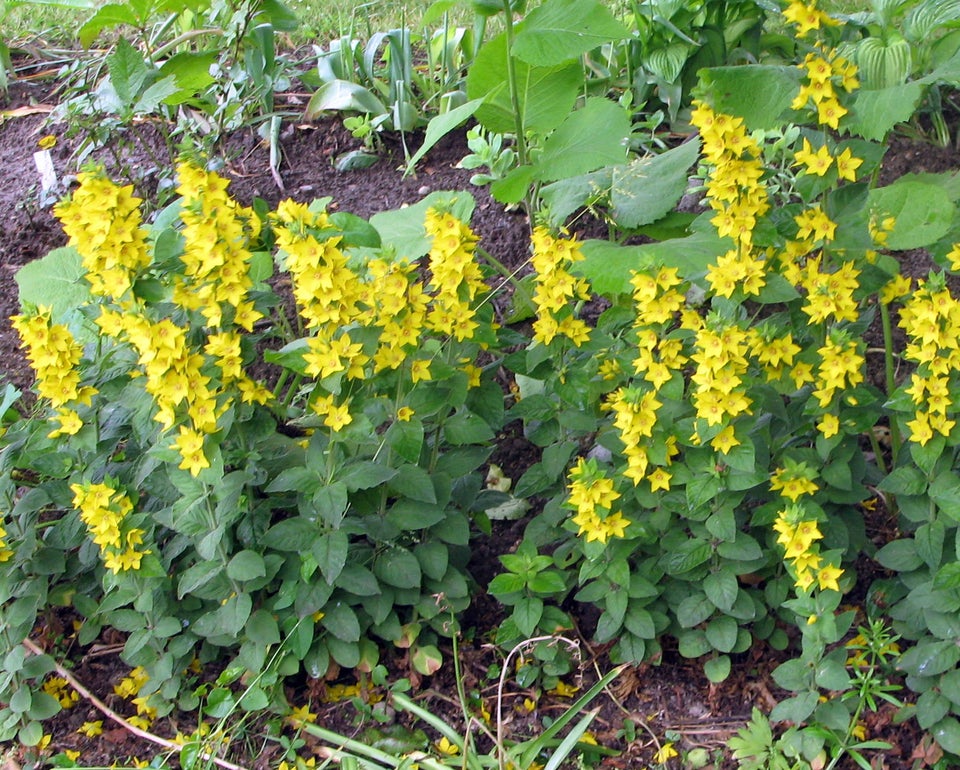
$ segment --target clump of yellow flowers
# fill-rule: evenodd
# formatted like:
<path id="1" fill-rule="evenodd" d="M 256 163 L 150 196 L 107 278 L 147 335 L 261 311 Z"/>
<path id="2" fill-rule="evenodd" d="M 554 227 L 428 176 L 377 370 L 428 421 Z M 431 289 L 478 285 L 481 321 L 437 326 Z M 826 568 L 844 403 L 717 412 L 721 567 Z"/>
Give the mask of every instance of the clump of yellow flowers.
<path id="1" fill-rule="evenodd" d="M 83 424 L 77 409 L 84 405 L 88 406 L 97 389 L 87 385 L 82 385 L 78 366 L 83 354 L 83 349 L 66 326 L 52 322 L 50 308 L 39 308 L 33 315 L 15 315 L 11 320 L 13 327 L 19 334 L 29 362 L 36 375 L 35 386 L 40 397 L 47 400 L 56 412 L 51 419 L 57 426 L 48 436 L 54 438 L 63 435 L 73 435 L 79 432 Z"/>
<path id="2" fill-rule="evenodd" d="M 630 523 L 619 510 L 613 511 L 614 503 L 621 495 L 614 489 L 615 481 L 604 474 L 595 460 L 581 458 L 569 474 L 570 482 L 567 504 L 577 511 L 571 520 L 578 528 L 578 534 L 584 536 L 588 542 L 597 541 L 604 545 L 611 537 L 624 537 L 626 530 Z"/>
<path id="3" fill-rule="evenodd" d="M 145 532 L 142 528 L 129 526 L 128 516 L 134 509 L 133 502 L 127 494 L 106 482 L 94 483 L 72 484 L 73 502 L 94 543 L 99 546 L 104 565 L 114 573 L 129 570 L 139 570 L 143 557 L 152 551 L 142 548 Z"/>

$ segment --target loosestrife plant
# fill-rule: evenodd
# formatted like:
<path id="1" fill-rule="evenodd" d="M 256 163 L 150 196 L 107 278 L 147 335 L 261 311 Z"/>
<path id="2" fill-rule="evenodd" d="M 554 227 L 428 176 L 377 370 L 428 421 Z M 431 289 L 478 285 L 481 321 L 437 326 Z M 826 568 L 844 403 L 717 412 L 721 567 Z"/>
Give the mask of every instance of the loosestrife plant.
<path id="1" fill-rule="evenodd" d="M 7 425 L 0 457 L 3 502 L 0 589 L 5 652 L 13 668 L 4 681 L 0 732 L 35 744 L 39 721 L 57 710 L 55 699 L 31 691 L 30 679 L 48 672 L 50 660 L 39 656 L 25 668 L 17 646 L 47 607 L 71 606 L 81 622 L 77 640 L 87 645 L 107 626 L 127 633 L 122 658 L 143 673 L 136 692 L 151 719 L 175 706 L 193 707 L 198 697 L 188 685 L 203 662 L 233 659 L 228 683 L 247 673 L 242 697 L 218 687 L 217 708 L 263 709 L 283 696 L 275 684 L 299 670 L 320 678 L 338 669 L 375 666 L 383 645 L 405 651 L 413 668 L 428 675 L 442 663 L 436 637 L 456 631 L 456 615 L 470 603 L 469 544 L 473 522 L 508 497 L 484 487 L 483 467 L 504 414 L 502 391 L 494 380 L 500 343 L 474 233 L 448 209 L 430 208 L 423 228 L 428 250 L 421 263 L 380 247 L 380 233 L 358 218 L 287 200 L 261 215 L 231 199 L 226 180 L 190 161 L 178 167 L 178 199 L 148 228 L 131 188 L 115 185 L 98 170 L 81 173 L 77 189 L 55 209 L 71 242 L 20 279 L 26 294 L 50 298 L 13 319 L 36 375 L 37 404 L 32 413 Z M 66 301 L 48 287 L 59 269 L 68 269 L 85 289 L 82 302 Z M 290 286 L 282 296 L 271 285 Z"/>
<path id="2" fill-rule="evenodd" d="M 901 272 L 896 252 L 926 245 L 945 268 L 957 270 L 955 195 L 946 175 L 907 178 L 882 189 L 875 182 L 884 147 L 865 138 L 878 132 L 879 108 L 892 94 L 861 91 L 856 66 L 833 46 L 839 25 L 813 4 L 793 2 L 784 15 L 806 55 L 797 66 L 730 67 L 706 72 L 690 119 L 700 140 L 705 210 L 693 218 L 686 237 L 649 246 L 619 248 L 562 238 L 550 268 L 538 268 L 537 285 L 550 284 L 553 265 L 573 264 L 563 306 L 540 302 L 540 329 L 526 350 L 507 359 L 524 387 L 509 416 L 524 419 L 529 438 L 544 447 L 544 459 L 521 479 L 517 488 L 558 494 L 529 525 L 522 549 L 527 575 L 539 549 L 552 554 L 534 574 L 560 573 L 560 581 L 523 581 L 513 559 L 491 589 L 514 609 L 499 635 L 504 642 L 557 623 L 550 606 L 571 596 L 601 611 L 593 635 L 619 661 L 658 659 L 664 636 L 676 637 L 681 655 L 704 658 L 707 676 L 716 681 L 728 676 L 732 656 L 763 640 L 780 649 L 788 643 L 784 620 L 801 630 L 802 676 L 781 676 L 795 694 L 777 707 L 773 718 L 827 726 L 843 735 L 857 699 L 821 700 L 821 689 L 851 689 L 848 675 L 827 675 L 857 612 L 838 610 L 842 596 L 858 581 L 856 560 L 866 554 L 900 575 L 875 585 L 860 612 L 874 619 L 892 599 L 891 623 L 898 634 L 917 643 L 900 658 L 909 685 L 925 695 L 918 716 L 948 750 L 960 750 L 960 726 L 940 692 L 960 661 L 945 614 L 958 608 L 952 543 L 955 537 L 955 401 L 956 303 L 941 272 L 916 284 Z M 588 290 L 582 279 L 601 286 L 610 304 L 594 327 L 571 336 L 558 334 L 557 319 L 575 319 Z M 866 533 L 879 491 L 889 512 L 901 512 L 904 536 L 876 552 Z M 811 731 L 807 762 L 823 748 L 844 752 L 852 744 Z M 894 325 L 906 334 L 906 346 L 894 347 Z"/>

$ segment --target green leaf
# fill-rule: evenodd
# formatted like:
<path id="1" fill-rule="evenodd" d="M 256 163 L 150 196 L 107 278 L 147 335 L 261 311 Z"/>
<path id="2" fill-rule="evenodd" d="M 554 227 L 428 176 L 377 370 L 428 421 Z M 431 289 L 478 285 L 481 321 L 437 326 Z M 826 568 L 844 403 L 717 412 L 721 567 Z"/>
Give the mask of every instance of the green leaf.
<path id="1" fill-rule="evenodd" d="M 573 61 L 555 66 L 539 67 L 514 59 L 514 66 L 518 88 L 517 98 L 520 112 L 519 117 L 525 130 L 545 135 L 557 127 L 570 113 L 579 94 L 582 83 L 582 70 L 579 62 Z M 470 100 L 487 97 L 476 113 L 477 120 L 487 129 L 500 134 L 517 132 L 517 122 L 508 86 L 509 79 L 505 33 L 500 33 L 483 45 L 470 68 L 467 77 L 467 95 Z"/>
<path id="2" fill-rule="evenodd" d="M 643 639 L 656 639 L 656 627 L 652 615 L 644 608 L 630 605 L 624 617 L 623 622 L 624 627 L 632 634 Z"/>
<path id="3" fill-rule="evenodd" d="M 526 596 L 520 598 L 515 605 L 513 610 L 512 617 L 518 628 L 523 635 L 527 637 L 532 637 L 542 616 L 544 605 L 542 600 L 536 597 Z"/>
<path id="4" fill-rule="evenodd" d="M 257 552 L 250 550 L 241 550 L 231 559 L 226 568 L 227 575 L 230 579 L 240 581 L 251 580 L 266 576 L 266 566 L 262 556 Z"/>
<path id="5" fill-rule="evenodd" d="M 419 560 L 409 551 L 399 546 L 395 546 L 384 550 L 374 563 L 373 568 L 374 573 L 383 583 L 400 588 L 417 588 L 421 585 L 422 575 Z"/>
<path id="6" fill-rule="evenodd" d="M 742 66 L 716 67 L 702 70 L 700 85 L 706 99 L 715 111 L 742 117 L 749 130 L 780 128 L 782 114 L 788 110 L 799 89 L 802 70 L 793 66 L 752 65 L 748 67 Z"/>
<path id="7" fill-rule="evenodd" d="M 715 606 L 704 594 L 696 593 L 687 597 L 680 602 L 676 609 L 677 622 L 684 628 L 691 628 L 703 622 L 715 612 Z"/>
<path id="8" fill-rule="evenodd" d="M 77 34 L 81 45 L 85 48 L 89 48 L 103 30 L 113 26 L 124 25 L 136 27 L 140 21 L 128 3 L 110 3 L 99 8 L 95 14 L 83 24 Z"/>
<path id="9" fill-rule="evenodd" d="M 782 663 L 774 669 L 772 676 L 777 685 L 788 691 L 799 692 L 808 688 L 813 684 L 811 666 L 804 660 L 797 658 Z"/>
<path id="10" fill-rule="evenodd" d="M 401 530 L 406 531 L 422 530 L 433 526 L 444 520 L 446 514 L 444 508 L 438 505 L 419 502 L 413 500 L 401 499 L 392 505 L 387 514 L 388 521 Z"/>
<path id="11" fill-rule="evenodd" d="M 172 56 L 161 64 L 160 69 L 161 76 L 173 76 L 177 90 L 171 99 L 166 100 L 168 104 L 180 104 L 186 98 L 200 93 L 215 81 L 214 77 L 210 74 L 210 69 L 216 60 L 215 54 L 211 52 L 198 53 L 194 52 L 182 52 Z"/>
<path id="12" fill-rule="evenodd" d="M 122 105 L 127 108 L 131 107 L 143 88 L 147 80 L 154 72 L 134 46 L 125 37 L 121 37 L 112 53 L 105 59 L 110 77 L 110 83 Z"/>
<path id="13" fill-rule="evenodd" d="M 707 660 L 704 664 L 704 673 L 710 682 L 716 684 L 725 681 L 731 671 L 731 658 L 727 655 L 721 655 Z"/>
<path id="14" fill-rule="evenodd" d="M 427 676 L 433 675 L 441 668 L 443 659 L 439 649 L 434 645 L 416 645 L 412 651 L 411 660 L 415 669 L 420 673 Z"/>
<path id="15" fill-rule="evenodd" d="M 361 635 L 361 628 L 355 612 L 346 602 L 332 602 L 324 607 L 324 614 L 320 622 L 333 636 L 344 642 L 357 642 Z"/>
<path id="16" fill-rule="evenodd" d="M 10 699 L 8 706 L 14 712 L 18 714 L 26 713 L 30 708 L 32 701 L 32 694 L 28 687 L 20 686 L 14 693 Z"/>
<path id="17" fill-rule="evenodd" d="M 305 111 L 305 115 L 308 120 L 313 120 L 319 117 L 323 112 L 340 111 L 347 111 L 367 114 L 377 116 L 388 114 L 389 110 L 375 95 L 361 85 L 345 80 L 336 79 L 325 83 L 311 96 Z"/>
<path id="18" fill-rule="evenodd" d="M 395 469 L 377 462 L 360 460 L 344 467 L 339 476 L 338 481 L 343 483 L 349 492 L 374 488 L 392 479 L 398 473 Z"/>
<path id="19" fill-rule="evenodd" d="M 563 122 L 544 142 L 542 152 L 537 162 L 537 177 L 544 181 L 553 181 L 586 173 L 605 166 L 624 163 L 631 126 L 627 112 L 615 102 L 597 97 L 588 99 L 584 107 L 571 113 Z"/>
<path id="20" fill-rule="evenodd" d="M 30 262 L 19 269 L 15 275 L 21 306 L 30 305 L 38 307 L 45 306 L 51 308 L 51 319 L 55 322 L 62 322 L 77 310 L 76 309 L 90 300 L 89 286 L 84 279 L 86 272 L 82 265 L 80 254 L 72 247 L 64 247 L 51 250 L 44 258 Z"/>
<path id="21" fill-rule="evenodd" d="M 534 9 L 526 16 L 515 38 L 513 53 L 517 58 L 531 65 L 546 66 L 560 64 L 566 60 L 573 59 L 606 43 L 624 40 L 631 34 L 605 7 L 595 0 L 548 0 L 544 4 Z"/>
<path id="22" fill-rule="evenodd" d="M 421 542 L 414 547 L 414 553 L 418 560 L 424 574 L 434 580 L 441 580 L 446 573 L 449 563 L 449 551 L 442 543 L 434 542 Z"/>
<path id="23" fill-rule="evenodd" d="M 886 247 L 896 250 L 908 250 L 931 245 L 947 234 L 952 224 L 956 208 L 948 193 L 940 186 L 907 179 L 897 181 L 888 186 L 871 190 L 868 197 L 867 209 L 881 219 L 890 216 L 894 217 L 895 224 L 888 236 Z"/>
<path id="24" fill-rule="evenodd" d="M 494 439 L 494 432 L 482 418 L 471 412 L 464 410 L 450 417 L 444 424 L 444 436 L 449 445 L 460 446 L 483 443 Z"/>
<path id="25" fill-rule="evenodd" d="M 494 596 L 502 596 L 523 591 L 526 586 L 526 579 L 521 575 L 509 572 L 497 575 L 491 580 L 487 587 L 487 592 Z"/>
<path id="26" fill-rule="evenodd" d="M 735 618 L 726 615 L 715 618 L 709 622 L 705 629 L 706 638 L 713 648 L 721 652 L 731 652 L 736 644 L 739 628 Z"/>
<path id="27" fill-rule="evenodd" d="M 432 239 L 425 234 L 424 222 L 427 211 L 432 208 L 448 211 L 461 221 L 469 222 L 475 207 L 475 200 L 468 191 L 437 191 L 431 193 L 415 204 L 400 209 L 379 213 L 372 216 L 369 221 L 379 231 L 384 249 L 388 252 L 392 250 L 397 259 L 405 258 L 413 261 L 425 255 L 430 251 Z"/>
<path id="28" fill-rule="evenodd" d="M 385 438 L 387 444 L 397 455 L 401 459 L 414 464 L 419 461 L 424 439 L 424 430 L 423 423 L 418 419 L 413 418 L 407 421 L 399 421 L 392 423 L 386 431 Z"/>
<path id="29" fill-rule="evenodd" d="M 925 475 L 915 466 L 909 465 L 899 467 L 890 472 L 881 482 L 878 486 L 879 490 L 897 495 L 920 495 L 926 491 L 927 483 Z"/>
<path id="30" fill-rule="evenodd" d="M 660 566 L 670 575 L 680 575 L 693 569 L 709 560 L 712 552 L 710 544 L 705 541 L 697 539 L 690 539 L 682 543 L 676 548 L 664 554 L 659 561 Z"/>
<path id="31" fill-rule="evenodd" d="M 683 657 L 688 658 L 698 658 L 710 652 L 712 648 L 710 644 L 707 640 L 704 632 L 700 629 L 693 629 L 681 632 L 677 635 L 678 645 L 678 650 Z"/>
<path id="32" fill-rule="evenodd" d="M 430 475 L 422 468 L 416 465 L 409 464 L 400 466 L 397 470 L 397 475 L 389 481 L 388 486 L 395 493 L 417 501 L 433 504 L 437 502 L 434 486 Z"/>
<path id="33" fill-rule="evenodd" d="M 369 569 L 362 565 L 347 562 L 336 580 L 336 586 L 358 596 L 374 596 L 381 593 L 381 588 L 375 576 Z"/>
<path id="34" fill-rule="evenodd" d="M 928 690 L 918 695 L 916 706 L 916 717 L 919 725 L 923 730 L 928 730 L 948 714 L 952 703 L 945 697 L 935 690 Z"/>
<path id="35" fill-rule="evenodd" d="M 955 717 L 946 717 L 936 724 L 931 730 L 932 735 L 942 749 L 953 754 L 960 754 L 960 723 Z"/>
<path id="36" fill-rule="evenodd" d="M 954 641 L 934 641 L 926 640 L 919 643 L 905 652 L 900 659 L 898 668 L 913 676 L 932 676 L 943 673 L 954 667 L 960 659 L 960 651 Z"/>
<path id="37" fill-rule="evenodd" d="M 846 691 L 850 686 L 851 680 L 843 661 L 833 657 L 824 659 L 816 666 L 815 673 L 815 680 L 817 685 L 826 690 L 841 691 Z"/>
<path id="38" fill-rule="evenodd" d="M 771 721 L 788 721 L 798 725 L 804 722 L 814 711 L 819 701 L 819 693 L 815 691 L 808 691 L 779 702 L 771 711 L 769 717 Z"/>
<path id="39" fill-rule="evenodd" d="M 914 114 L 925 90 L 923 85 L 917 82 L 911 82 L 906 84 L 871 90 L 861 89 L 857 92 L 850 115 L 846 116 L 846 125 L 853 133 L 873 141 L 883 141 L 888 132 L 898 124 L 909 121 Z"/>
<path id="40" fill-rule="evenodd" d="M 659 154 L 635 159 L 628 164 L 614 168 L 610 196 L 611 214 L 615 222 L 622 227 L 637 228 L 657 221 L 674 209 L 689 187 L 688 173 L 699 157 L 700 142 L 695 139 Z"/>
<path id="41" fill-rule="evenodd" d="M 608 196 L 612 187 L 612 168 L 605 168 L 594 172 L 556 181 L 541 187 L 540 195 L 545 204 L 551 225 L 559 228 L 572 214 L 592 200 L 603 199 Z"/>
<path id="42" fill-rule="evenodd" d="M 325 581 L 332 585 L 340 575 L 346 563 L 349 549 L 349 543 L 347 534 L 339 530 L 323 533 L 314 542 L 310 551 L 318 566 Z"/>
<path id="43" fill-rule="evenodd" d="M 715 572 L 711 572 L 704 580 L 703 587 L 707 598 L 713 603 L 715 607 L 723 612 L 727 612 L 733 607 L 739 592 L 739 584 L 736 576 L 732 570 L 726 568 Z"/>
<path id="44" fill-rule="evenodd" d="M 133 106 L 132 111 L 138 115 L 148 115 L 156 112 L 161 104 L 172 101 L 175 94 L 180 92 L 174 76 L 170 75 L 162 78 L 148 87 L 139 97 Z"/>
<path id="45" fill-rule="evenodd" d="M 298 552 L 308 547 L 319 534 L 316 524 L 302 518 L 291 518 L 279 522 L 270 528 L 264 535 L 262 541 L 264 546 L 282 551 Z"/>
<path id="46" fill-rule="evenodd" d="M 504 177 L 493 181 L 490 187 L 490 194 L 499 202 L 505 204 L 515 204 L 522 201 L 538 175 L 539 167 L 524 165 L 512 168 Z"/>
<path id="47" fill-rule="evenodd" d="M 630 282 L 632 271 L 645 269 L 655 265 L 678 268 L 682 278 L 688 279 L 705 273 L 708 266 L 729 248 L 729 240 L 720 238 L 714 230 L 693 233 L 687 237 L 636 246 L 621 246 L 608 241 L 594 240 L 583 241 L 581 249 L 585 259 L 572 268 L 573 272 L 588 279 L 593 291 L 604 296 L 630 293 L 632 289 Z"/>
<path id="48" fill-rule="evenodd" d="M 253 613 L 248 620 L 245 627 L 247 638 L 259 645 L 270 645 L 279 644 L 281 639 L 277 622 L 268 610 L 260 609 Z"/>
<path id="49" fill-rule="evenodd" d="M 416 165 L 437 142 L 472 116 L 483 102 L 485 97 L 481 97 L 467 102 L 444 113 L 436 115 L 428 122 L 423 141 L 420 147 L 408 161 L 404 174 L 406 176 L 412 174 Z"/>
<path id="50" fill-rule="evenodd" d="M 883 567 L 899 572 L 907 572 L 917 569 L 923 565 L 923 561 L 917 553 L 916 544 L 912 539 L 899 539 L 891 542 L 881 548 L 876 554 L 875 558 Z"/>
<path id="51" fill-rule="evenodd" d="M 31 721 L 22 726 L 18 733 L 18 739 L 23 746 L 31 747 L 37 745 L 43 737 L 43 727 L 41 723 L 36 721 Z"/>

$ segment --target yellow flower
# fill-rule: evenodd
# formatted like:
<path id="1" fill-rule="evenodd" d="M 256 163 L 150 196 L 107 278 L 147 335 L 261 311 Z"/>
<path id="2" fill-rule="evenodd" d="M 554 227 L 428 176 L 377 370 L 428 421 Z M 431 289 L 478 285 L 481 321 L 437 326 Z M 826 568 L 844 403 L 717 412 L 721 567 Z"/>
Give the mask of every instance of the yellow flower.
<path id="1" fill-rule="evenodd" d="M 413 417 L 415 413 L 413 409 L 407 406 L 403 406 L 397 410 L 396 419 L 400 422 L 407 422 Z"/>
<path id="2" fill-rule="evenodd" d="M 38 141 L 38 146 L 43 150 L 49 150 L 56 146 L 57 142 L 57 137 L 53 135 L 46 135 Z"/>
<path id="3" fill-rule="evenodd" d="M 648 474 L 647 478 L 651 486 L 651 491 L 655 491 L 660 490 L 669 491 L 670 487 L 670 480 L 673 475 L 661 467 L 657 467 L 652 473 Z"/>
<path id="4" fill-rule="evenodd" d="M 179 452 L 182 458 L 179 469 L 188 469 L 192 476 L 198 476 L 201 470 L 210 467 L 210 463 L 204 453 L 204 435 L 198 431 L 182 425 L 179 430 L 179 435 L 173 445 Z"/>
<path id="5" fill-rule="evenodd" d="M 770 483 L 771 491 L 779 491 L 782 497 L 786 497 L 794 502 L 801 496 L 814 493 L 820 488 L 813 480 L 814 472 L 808 470 L 804 463 L 790 468 L 777 468 L 772 475 Z"/>
<path id="6" fill-rule="evenodd" d="M 838 579 L 843 574 L 843 570 L 837 567 L 828 564 L 820 570 L 817 576 L 818 585 L 821 590 L 829 590 L 840 591 Z"/>
<path id="7" fill-rule="evenodd" d="M 856 171 L 862 165 L 863 160 L 854 156 L 849 148 L 845 148 L 835 159 L 838 172 L 838 177 L 852 182 L 856 182 Z"/>
<path id="8" fill-rule="evenodd" d="M 302 727 L 305 723 L 315 723 L 317 719 L 317 714 L 311 712 L 308 705 L 304 705 L 292 709 L 290 714 L 285 717 L 286 722 L 296 728 Z"/>
<path id="9" fill-rule="evenodd" d="M 736 437 L 733 425 L 728 425 L 711 440 L 711 446 L 716 450 L 724 454 L 728 454 L 731 449 L 741 443 Z"/>
<path id="10" fill-rule="evenodd" d="M 428 381 L 431 379 L 430 366 L 430 359 L 419 359 L 411 362 L 411 379 L 414 384 L 421 381 Z"/>
<path id="11" fill-rule="evenodd" d="M 653 760 L 655 764 L 664 764 L 672 758 L 679 756 L 678 752 L 674 747 L 673 742 L 667 742 L 660 747 L 656 753 Z"/>
<path id="12" fill-rule="evenodd" d="M 459 754 L 460 748 L 455 744 L 448 740 L 447 736 L 442 736 L 435 746 L 440 753 L 446 755 L 451 756 Z"/>
<path id="13" fill-rule="evenodd" d="M 834 436 L 839 432 L 840 424 L 837 416 L 829 413 L 823 415 L 817 424 L 817 427 L 821 434 L 826 438 L 830 438 Z"/>
<path id="14" fill-rule="evenodd" d="M 548 693 L 555 695 L 559 697 L 569 698 L 579 691 L 579 687 L 567 684 L 561 680 L 558 680 L 555 688 L 548 690 Z"/>
<path id="15" fill-rule="evenodd" d="M 813 151 L 809 141 L 804 137 L 802 149 L 795 153 L 795 165 L 801 165 L 807 173 L 814 174 L 818 176 L 824 176 L 830 168 L 834 160 L 830 153 L 829 148 L 824 144 L 815 152 Z"/>

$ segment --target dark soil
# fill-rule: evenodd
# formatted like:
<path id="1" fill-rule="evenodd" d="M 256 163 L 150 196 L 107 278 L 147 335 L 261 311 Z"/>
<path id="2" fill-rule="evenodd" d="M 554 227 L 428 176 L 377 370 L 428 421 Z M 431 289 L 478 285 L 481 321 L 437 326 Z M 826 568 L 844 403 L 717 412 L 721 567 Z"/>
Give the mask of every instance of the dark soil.
<path id="1" fill-rule="evenodd" d="M 232 180 L 230 192 L 244 204 L 261 197 L 272 206 L 285 196 L 304 201 L 331 195 L 335 209 L 365 217 L 415 202 L 431 191 L 471 189 L 478 203 L 471 224 L 480 236 L 482 247 L 513 269 L 528 255 L 528 223 L 521 213 L 506 211 L 483 190 L 469 187 L 470 172 L 455 167 L 467 150 L 462 134 L 447 138 L 422 161 L 415 176 L 402 178 L 403 154 L 399 146 L 387 146 L 372 169 L 339 173 L 333 167 L 334 158 L 360 145 L 336 120 L 313 124 L 290 124 L 282 137 L 281 191 L 269 166 L 269 151 L 252 132 L 230 139 L 224 174 Z M 640 768 L 651 762 L 657 739 L 665 742 L 669 730 L 679 734 L 679 748 L 708 747 L 716 767 L 723 763 L 714 752 L 747 721 L 754 705 L 767 712 L 781 696 L 770 678 L 779 654 L 759 647 L 737 660 L 732 676 L 720 686 L 710 685 L 697 662 L 686 661 L 669 648 L 658 666 L 644 665 L 628 671 L 613 684 L 613 698 L 601 697 L 596 703 L 602 710 L 592 729 L 600 744 L 623 751 L 620 756 L 603 759 L 603 768 Z M 64 126 L 48 122 L 48 112 L 54 105 L 49 83 L 20 81 L 0 103 L 0 270 L 0 378 L 25 391 L 33 382 L 7 318 L 19 310 L 14 274 L 20 267 L 66 241 L 49 208 L 37 206 L 38 175 L 33 160 L 39 138 L 50 133 L 59 138 L 51 153 L 61 179 L 77 172 L 72 158 L 76 143 L 66 138 Z M 101 765 L 155 757 L 163 750 L 106 721 L 104 735 L 91 739 L 76 733 L 82 722 L 105 718 L 83 699 L 79 704 L 48 724 L 53 736 L 45 756 L 69 749 L 81 750 L 83 765 Z M 494 713 L 495 677 L 503 655 L 480 635 L 499 626 L 503 612 L 491 598 L 479 595 L 463 624 L 469 633 L 460 650 L 466 689 L 480 692 L 488 709 Z M 87 650 L 68 649 L 74 675 L 96 695 L 129 716 L 131 707 L 112 694 L 112 687 L 128 672 L 115 653 L 121 639 L 109 637 Z M 938 172 L 960 167 L 957 151 L 897 138 L 888 152 L 883 175 L 887 181 L 908 172 Z M 478 582 L 483 586 L 497 571 L 496 555 L 512 550 L 522 537 L 522 523 L 497 522 L 491 537 L 477 544 L 474 561 Z M 884 768 L 910 767 L 919 736 L 912 726 L 890 727 L 891 711 L 885 710 L 871 726 L 871 737 L 882 737 L 895 747 L 884 755 Z M 419 699 L 451 724 L 461 724 L 453 670 L 448 664 L 434 677 L 420 681 Z M 544 695 L 531 715 L 520 704 L 535 693 L 510 685 L 503 701 L 510 735 L 522 734 L 526 724 L 563 711 L 565 700 Z M 493 460 L 515 481 L 539 456 L 514 425 L 505 427 Z M 245 767 L 276 767 L 283 755 L 277 742 L 259 739 L 256 726 L 250 728 L 248 750 L 231 756 Z M 339 704 L 315 705 L 319 723 L 348 735 L 356 732 L 353 709 Z M 582 678 L 586 684 L 605 666 L 604 649 L 583 644 Z M 194 728 L 189 715 L 159 721 L 153 729 L 166 737 Z M 55 638 L 70 638 L 67 619 L 60 629 L 53 618 L 50 627 L 38 629 L 37 641 L 43 646 Z M 907 254 L 906 274 L 923 277 L 931 266 L 925 253 Z M 296 705 L 321 692 L 305 683 L 288 694 Z M 386 659 L 394 677 L 411 675 L 405 658 Z M 28 754 L 13 748 L 5 759 L 10 770 L 29 761 Z M 620 732 L 627 717 L 639 726 L 628 744 Z M 590 638 L 589 618 L 583 618 L 583 639 Z M 314 747 L 309 743 L 299 754 L 309 757 Z"/>

